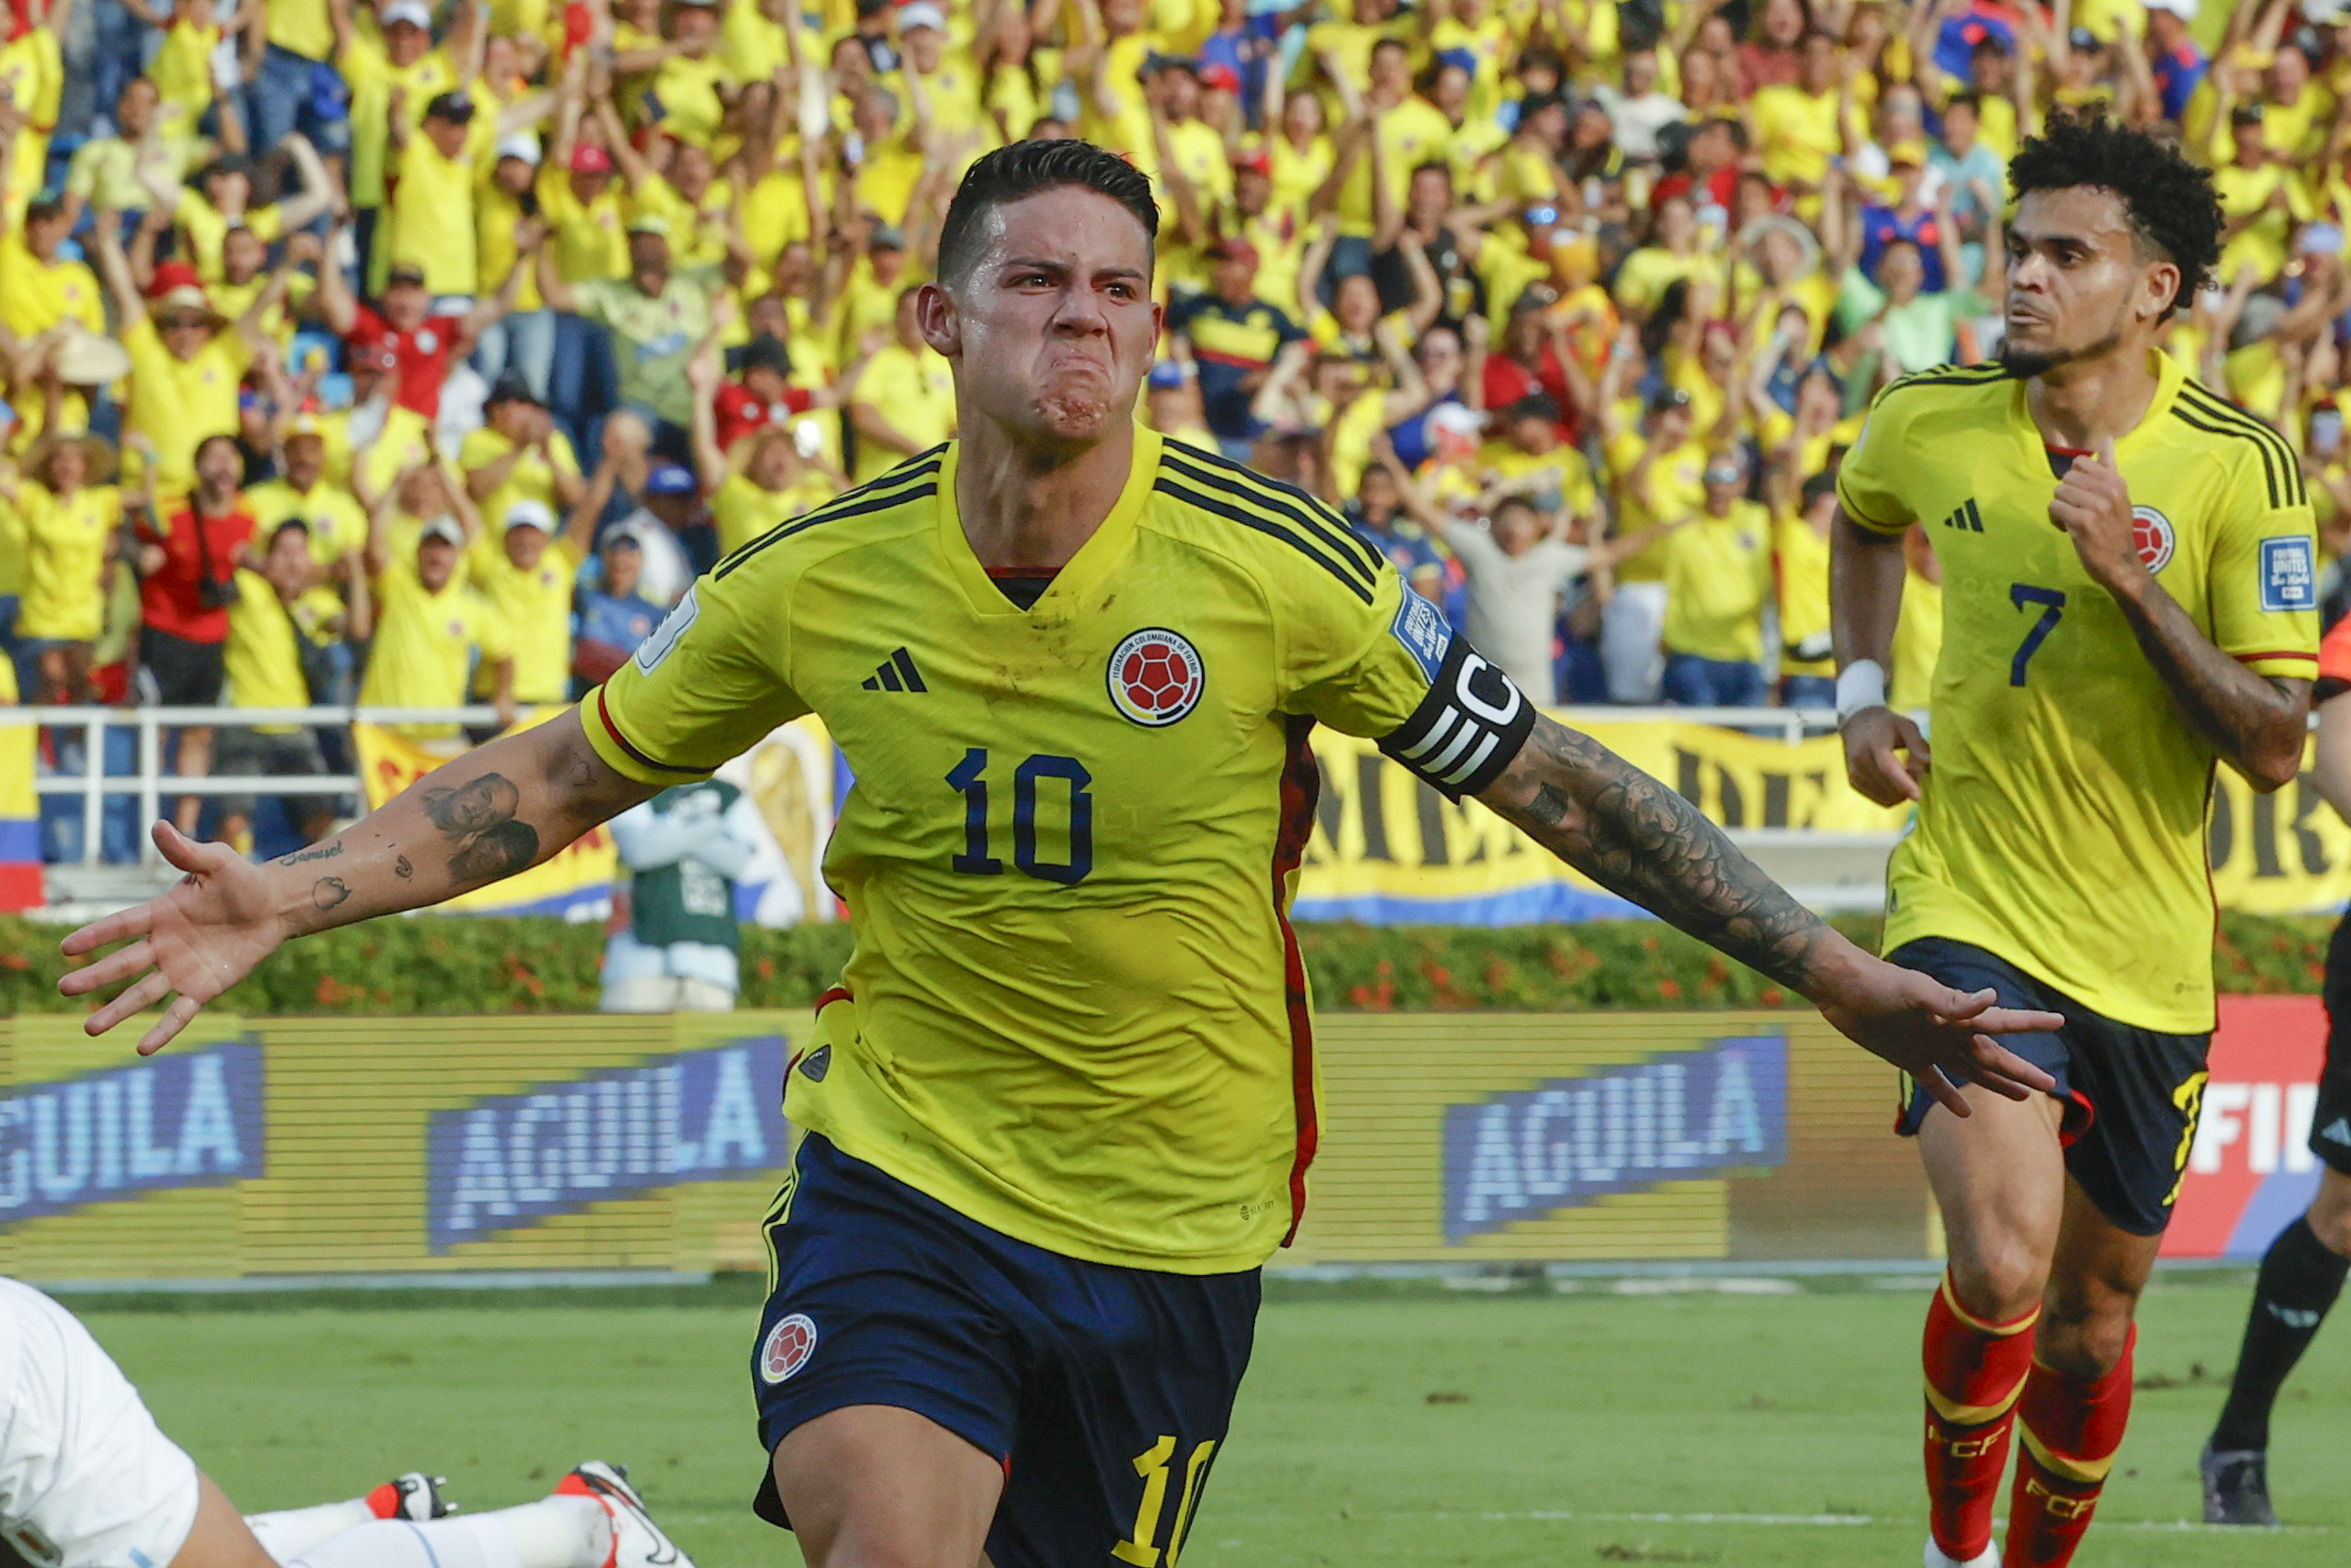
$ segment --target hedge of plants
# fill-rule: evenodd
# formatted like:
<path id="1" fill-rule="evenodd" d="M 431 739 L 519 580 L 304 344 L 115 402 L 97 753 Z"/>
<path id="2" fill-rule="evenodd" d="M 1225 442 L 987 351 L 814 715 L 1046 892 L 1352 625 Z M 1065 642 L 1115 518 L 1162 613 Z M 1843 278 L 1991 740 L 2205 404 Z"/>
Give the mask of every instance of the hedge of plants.
<path id="1" fill-rule="evenodd" d="M 1519 928 L 1302 925 L 1298 935 L 1321 1008 L 1329 1010 L 1392 1010 L 1771 1008 L 1801 1004 L 1801 998 L 1660 923 L 1627 921 Z M 226 1004 L 242 1014 L 464 1014 L 595 1010 L 603 940 L 601 927 L 539 918 L 425 917 L 372 922 L 289 944 L 235 991 Z M 2220 989 L 2233 993 L 2317 993 L 2330 919 L 2224 915 L 2215 956 Z M 850 947 L 847 926 L 829 925 L 745 932 L 743 1006 L 804 1007 L 834 979 Z M 56 948 L 65 928 L 0 915 L 0 1013 L 80 1011 L 86 1004 L 58 996 L 55 982 L 68 966 Z M 1878 924 L 1874 917 L 1839 917 L 1834 923 L 1856 942 L 1873 943 Z"/>

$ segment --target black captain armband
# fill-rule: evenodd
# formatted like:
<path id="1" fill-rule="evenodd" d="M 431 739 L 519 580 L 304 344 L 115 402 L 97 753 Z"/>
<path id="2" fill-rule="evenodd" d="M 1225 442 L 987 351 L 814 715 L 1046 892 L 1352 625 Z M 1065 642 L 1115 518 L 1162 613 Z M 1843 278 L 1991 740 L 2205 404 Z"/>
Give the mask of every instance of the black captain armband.
<path id="1" fill-rule="evenodd" d="M 1538 711 L 1506 673 L 1479 654 L 1463 637 L 1447 637 L 1426 697 L 1404 725 L 1378 743 L 1380 750 L 1451 800 L 1479 793 L 1500 777 L 1520 752 L 1534 727 Z"/>

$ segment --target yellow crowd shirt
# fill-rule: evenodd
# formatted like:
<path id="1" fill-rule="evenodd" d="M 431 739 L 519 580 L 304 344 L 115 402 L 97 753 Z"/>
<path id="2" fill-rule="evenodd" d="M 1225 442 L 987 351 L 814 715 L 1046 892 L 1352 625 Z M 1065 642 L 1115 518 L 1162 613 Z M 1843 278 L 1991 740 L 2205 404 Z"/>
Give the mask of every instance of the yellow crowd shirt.
<path id="1" fill-rule="evenodd" d="M 302 671 L 299 641 L 292 617 L 266 577 L 241 567 L 235 572 L 238 598 L 229 610 L 224 664 L 229 706 L 248 708 L 303 707 L 309 705 L 308 688 Z M 255 726 L 262 733 L 290 733 L 295 725 Z"/>
<path id="2" fill-rule="evenodd" d="M 19 637 L 37 640 L 93 641 L 101 631 L 104 605 L 99 583 L 120 519 L 120 492 L 112 486 L 86 486 L 65 498 L 29 480 L 20 486 L 15 509 L 26 538 L 25 579 L 16 629 Z"/>
<path id="3" fill-rule="evenodd" d="M 2123 1024 L 2168 1033 L 2204 1033 L 2214 1026 L 2211 951 L 2214 919 L 2206 838 L 2216 753 L 2185 721 L 2112 597 L 2095 584 L 2047 511 L 2058 478 L 2025 404 L 2025 385 L 1994 365 L 1913 375 L 1883 392 L 1838 475 L 1840 502 L 1858 525 L 1888 532 L 1925 527 L 1942 565 L 1944 629 L 1930 700 L 1936 753 L 1914 830 L 1896 849 L 1889 871 L 1886 947 L 1931 935 L 1981 946 Z M 2116 448 L 2133 500 L 2139 552 L 2159 582 L 2220 649 L 2262 675 L 2311 679 L 2316 672 L 2318 561 L 2311 511 L 2294 453 L 2275 433 L 2191 382 L 2158 353 L 2158 391 L 2144 419 Z"/>
<path id="4" fill-rule="evenodd" d="M 857 385 L 856 402 L 876 409 L 895 431 L 920 444 L 946 439 L 954 431 L 956 410 L 952 371 L 945 361 L 926 349 L 910 350 L 893 341 L 875 353 Z M 856 480 L 861 483 L 879 476 L 904 460 L 903 455 L 886 451 L 872 440 L 861 440 Z"/>
<path id="5" fill-rule="evenodd" d="M 1799 183 L 1815 187 L 1825 183 L 1832 159 L 1841 154 L 1843 142 L 1838 118 L 1839 99 L 1836 92 L 1809 93 L 1791 83 L 1760 88 L 1749 103 L 1757 143 L 1766 174 L 1778 183 Z"/>
<path id="6" fill-rule="evenodd" d="M 1668 594 L 1662 643 L 1668 652 L 1719 661 L 1753 663 L 1761 659 L 1761 616 L 1771 591 L 1771 533 L 1768 510 L 1758 503 L 1740 500 L 1725 517 L 1704 512 L 1661 540 Z"/>
<path id="7" fill-rule="evenodd" d="M 1825 656 L 1809 661 L 1799 658 L 1795 651 L 1811 640 L 1825 637 L 1831 629 L 1829 579 L 1831 554 L 1829 540 L 1799 514 L 1790 514 L 1776 520 L 1774 527 L 1778 604 L 1782 648 L 1782 674 L 1834 676 L 1834 657 Z"/>
<path id="8" fill-rule="evenodd" d="M 572 587 L 580 560 L 563 538 L 550 538 L 535 566 L 521 570 L 508 559 L 500 538 L 486 534 L 486 545 L 476 543 L 469 572 L 475 590 L 496 612 L 514 663 L 514 695 L 521 703 L 562 704 L 569 696 Z M 475 673 L 475 692 L 485 700 L 495 693 L 495 681 L 486 664 Z"/>
<path id="9" fill-rule="evenodd" d="M 402 550 L 375 580 L 376 627 L 360 693 L 360 703 L 371 706 L 436 707 L 465 704 L 467 676 L 477 647 L 485 662 L 507 656 L 511 651 L 497 616 L 457 573 L 437 594 L 427 590 L 414 569 L 413 549 Z M 455 725 L 418 724 L 399 727 L 405 733 L 421 737 L 456 734 Z"/>
<path id="10" fill-rule="evenodd" d="M 477 267 L 475 287 L 470 291 L 486 297 L 496 293 L 520 257 L 517 233 L 526 215 L 520 202 L 489 179 L 481 179 L 475 187 L 475 253 Z M 544 308 L 535 265 L 524 265 L 516 297 L 515 310 L 521 314 Z"/>
<path id="11" fill-rule="evenodd" d="M 534 500 L 548 507 L 560 522 L 565 510 L 557 495 L 557 471 L 580 477 L 580 462 L 567 435 L 559 428 L 550 432 L 548 444 L 553 463 L 542 456 L 535 444 L 527 445 L 509 469 L 503 483 L 476 504 L 485 526 L 486 542 L 477 541 L 477 553 L 495 552 L 508 508 L 519 500 Z M 516 450 L 517 443 L 486 423 L 467 434 L 460 446 L 458 466 L 468 473 L 501 459 Z"/>
<path id="12" fill-rule="evenodd" d="M 104 335 L 107 330 L 104 303 L 96 277 L 83 263 L 62 259 L 44 265 L 24 244 L 13 229 L 0 237 L 0 323 L 20 338 L 33 338 L 68 320 L 78 323 L 89 332 Z"/>
<path id="13" fill-rule="evenodd" d="M 820 715 L 856 777 L 826 854 L 826 880 L 847 904 L 855 938 L 841 999 L 824 1008 L 787 1090 L 789 1118 L 985 1226 L 1061 1254 L 1105 1263 L 1202 1275 L 1256 1267 L 1296 1226 L 1318 1122 L 1306 977 L 1285 916 L 1318 786 L 1307 735 L 1313 721 L 1371 737 L 1457 793 L 1482 789 L 1509 762 L 1534 721 L 1525 697 L 1446 630 L 1441 616 L 1319 502 L 1222 459 L 1138 429 L 1129 481 L 1101 527 L 1026 611 L 997 586 L 973 554 L 955 504 L 957 448 L 942 445 L 722 559 L 582 712 L 603 759 L 632 779 L 667 785 L 698 779 L 799 714 Z"/>
<path id="14" fill-rule="evenodd" d="M 1408 193 L 1412 171 L 1426 160 L 1444 158 L 1455 132 L 1442 112 L 1427 101 L 1414 95 L 1377 117 L 1374 133 L 1381 141 L 1385 178 L 1391 194 L 1400 208 Z M 1335 205 L 1342 235 L 1367 238 L 1374 233 L 1374 198 L 1369 149 L 1359 154 L 1338 193 Z"/>
<path id="15" fill-rule="evenodd" d="M 1671 522 L 1694 516 L 1703 507 L 1707 454 L 1703 444 L 1693 438 L 1670 450 L 1659 452 L 1650 463 L 1646 477 L 1646 505 L 1630 481 L 1649 444 L 1647 435 L 1635 429 L 1621 432 L 1605 452 L 1619 501 L 1618 536 L 1635 534 L 1656 522 Z M 1666 558 L 1661 540 L 1616 563 L 1614 572 L 1616 581 L 1662 581 L 1666 571 Z"/>
<path id="16" fill-rule="evenodd" d="M 187 237 L 192 260 L 206 287 L 216 286 L 225 276 L 223 251 L 225 237 L 231 225 L 229 219 L 199 192 L 183 192 L 174 211 L 174 222 Z M 266 243 L 274 243 L 282 235 L 282 225 L 275 204 L 249 207 L 239 215 L 238 223 Z"/>
<path id="17" fill-rule="evenodd" d="M 567 172 L 543 165 L 537 184 L 541 214 L 553 230 L 549 239 L 557 276 L 569 284 L 627 277 L 629 270 L 628 248 L 622 200 L 613 186 L 609 186 L 591 202 L 583 202 L 573 190 Z"/>
<path id="18" fill-rule="evenodd" d="M 284 479 L 270 480 L 245 492 L 244 508 L 255 520 L 256 547 L 266 549 L 274 530 L 289 519 L 299 519 L 307 526 L 308 554 L 318 565 L 331 568 L 350 555 L 364 549 L 368 528 L 366 513 L 348 489 L 323 478 L 306 492 L 297 490 Z M 319 624 L 345 608 L 341 594 L 332 583 L 323 583 L 308 591 L 298 601 Z"/>
<path id="19" fill-rule="evenodd" d="M 495 117 L 483 113 L 469 123 L 466 141 L 455 158 L 445 156 L 422 129 L 413 131 L 392 162 L 388 193 L 391 225 L 390 260 L 381 264 L 387 274 L 391 266 L 406 262 L 423 268 L 426 288 L 434 295 L 472 295 L 483 281 L 477 257 L 475 207 L 477 156 L 496 140 Z"/>
<path id="20" fill-rule="evenodd" d="M 821 473 L 810 469 L 779 492 L 765 489 L 742 474 L 730 474 L 710 498 L 709 510 L 717 528 L 721 551 L 730 553 L 790 518 L 802 516 L 834 497 L 839 489 L 834 481 Z"/>
<path id="21" fill-rule="evenodd" d="M 238 432 L 238 383 L 251 361 L 251 351 L 235 328 L 222 327 L 190 360 L 179 360 L 164 344 L 152 319 L 143 315 L 120 335 L 131 361 L 129 409 L 124 423 L 126 431 L 145 434 L 157 454 L 159 490 L 167 496 L 193 484 L 195 448 L 205 436 Z M 126 450 L 123 463 L 134 475 L 140 461 L 136 454 Z"/>

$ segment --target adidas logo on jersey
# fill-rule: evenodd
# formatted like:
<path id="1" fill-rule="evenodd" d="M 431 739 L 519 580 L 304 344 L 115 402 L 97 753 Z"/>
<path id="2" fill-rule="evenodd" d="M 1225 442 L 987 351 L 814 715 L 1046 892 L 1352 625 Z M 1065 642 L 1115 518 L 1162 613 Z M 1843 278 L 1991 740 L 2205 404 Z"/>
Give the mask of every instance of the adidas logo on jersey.
<path id="1" fill-rule="evenodd" d="M 928 689 L 919 674 L 907 649 L 902 645 L 876 669 L 876 673 L 861 683 L 861 689 L 872 691 L 925 693 Z"/>
<path id="2" fill-rule="evenodd" d="M 1981 534 L 1985 530 L 1976 499 L 1970 497 L 1943 520 L 1943 527 Z"/>
<path id="3" fill-rule="evenodd" d="M 2321 1139 L 2351 1147 L 2351 1118 L 2338 1117 L 2317 1134 Z"/>

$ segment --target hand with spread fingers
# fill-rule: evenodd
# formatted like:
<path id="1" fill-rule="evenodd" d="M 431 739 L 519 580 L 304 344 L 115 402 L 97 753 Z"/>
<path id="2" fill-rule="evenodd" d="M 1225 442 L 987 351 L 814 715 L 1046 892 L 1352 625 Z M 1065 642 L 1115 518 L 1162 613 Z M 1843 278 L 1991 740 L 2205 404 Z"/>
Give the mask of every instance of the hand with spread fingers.
<path id="1" fill-rule="evenodd" d="M 162 1018 L 139 1042 L 140 1054 L 152 1054 L 181 1031 L 203 1007 L 244 977 L 292 935 L 282 916 L 267 874 L 225 843 L 198 843 L 167 821 L 155 823 L 152 840 L 165 861 L 186 875 L 159 897 L 85 925 L 64 939 L 62 951 L 78 957 L 129 938 L 129 945 L 61 977 L 58 988 L 67 996 L 83 996 L 127 980 L 132 983 L 85 1020 L 84 1031 L 94 1037 L 172 996 Z"/>
<path id="2" fill-rule="evenodd" d="M 1832 985 L 1817 989 L 1813 998 L 1829 1021 L 1846 1036 L 1909 1075 L 1959 1117 L 1970 1114 L 1959 1084 L 1975 1083 L 2018 1102 L 2054 1089 L 2054 1079 L 2047 1072 L 2002 1046 L 1995 1036 L 2054 1031 L 2064 1025 L 2060 1014 L 1998 1007 L 1996 991 L 1960 992 L 1917 971 L 1869 958 Z"/>

